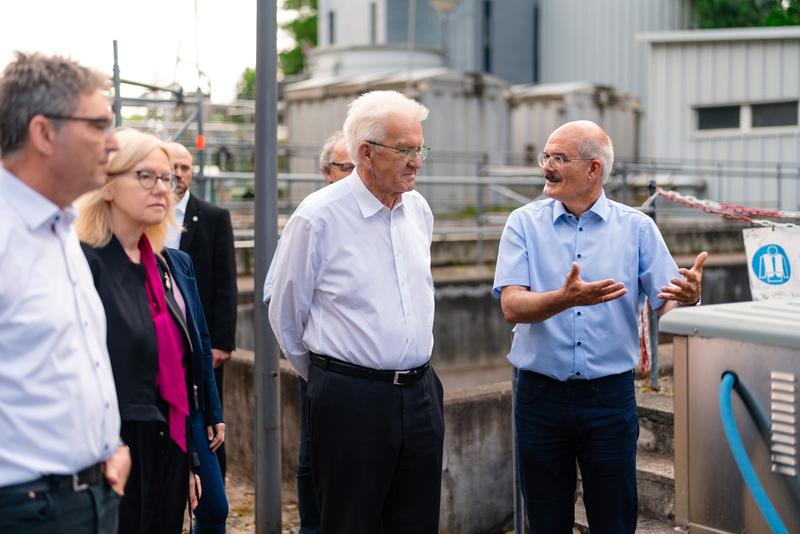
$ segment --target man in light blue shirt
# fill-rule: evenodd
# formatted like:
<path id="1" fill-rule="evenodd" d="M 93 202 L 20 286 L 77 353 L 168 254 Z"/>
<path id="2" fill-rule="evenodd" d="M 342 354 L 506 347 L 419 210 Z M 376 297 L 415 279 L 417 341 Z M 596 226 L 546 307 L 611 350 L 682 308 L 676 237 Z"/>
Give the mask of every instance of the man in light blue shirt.
<path id="1" fill-rule="evenodd" d="M 505 318 L 516 325 L 509 360 L 519 371 L 517 380 L 515 417 L 521 482 L 532 532 L 570 532 L 574 521 L 575 461 L 580 465 L 589 526 L 593 533 L 634 533 L 637 518 L 636 449 L 638 426 L 632 370 L 638 359 L 637 319 L 646 296 L 660 315 L 679 305 L 696 305 L 700 301 L 702 272 L 707 253 L 699 254 L 692 269 L 678 269 L 653 221 L 639 211 L 607 199 L 602 186 L 613 165 L 613 144 L 601 127 L 589 121 L 576 121 L 561 126 L 551 135 L 539 160 L 547 179 L 543 194 L 551 198 L 526 205 L 510 215 L 501 239 L 493 291 L 500 300 Z"/>

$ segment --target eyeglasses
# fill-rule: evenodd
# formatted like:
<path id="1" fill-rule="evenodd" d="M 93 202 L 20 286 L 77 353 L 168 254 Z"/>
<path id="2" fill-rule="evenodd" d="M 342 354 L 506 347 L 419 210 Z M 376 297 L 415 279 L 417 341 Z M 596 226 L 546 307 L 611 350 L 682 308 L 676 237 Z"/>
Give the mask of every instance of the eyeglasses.
<path id="1" fill-rule="evenodd" d="M 346 162 L 339 162 L 329 161 L 329 164 L 338 168 L 342 171 L 345 172 L 351 172 L 355 167 L 356 166 L 352 163 Z"/>
<path id="2" fill-rule="evenodd" d="M 138 170 L 134 172 L 140 184 L 147 190 L 151 190 L 155 188 L 157 182 L 160 181 L 172 192 L 176 189 L 178 181 L 174 174 L 168 173 L 158 176 L 154 172 L 147 170 Z"/>
<path id="3" fill-rule="evenodd" d="M 366 141 L 370 144 L 394 150 L 407 161 L 410 161 L 417 153 L 424 162 L 431 149 L 429 146 L 423 145 L 419 147 L 399 147 L 386 145 L 372 141 Z"/>
<path id="4" fill-rule="evenodd" d="M 572 161 L 591 161 L 598 158 L 568 158 L 562 155 L 558 154 L 551 155 L 546 153 L 539 153 L 537 157 L 537 161 L 540 167 L 544 168 L 546 164 L 550 163 L 553 168 L 559 168 Z"/>
<path id="5" fill-rule="evenodd" d="M 64 115 L 44 114 L 44 116 L 52 120 L 71 121 L 85 122 L 97 130 L 107 134 L 114 128 L 114 119 L 108 116 L 94 117 L 72 116 Z"/>

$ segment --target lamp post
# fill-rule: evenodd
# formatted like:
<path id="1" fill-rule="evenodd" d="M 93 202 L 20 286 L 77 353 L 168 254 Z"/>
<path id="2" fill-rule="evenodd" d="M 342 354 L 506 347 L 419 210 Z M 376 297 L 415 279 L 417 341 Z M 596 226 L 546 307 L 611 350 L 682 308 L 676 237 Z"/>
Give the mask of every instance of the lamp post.
<path id="1" fill-rule="evenodd" d="M 430 4 L 439 14 L 442 30 L 442 52 L 444 59 L 445 65 L 449 67 L 448 38 L 448 34 L 447 29 L 449 14 L 459 5 L 461 0 L 429 0 Z"/>

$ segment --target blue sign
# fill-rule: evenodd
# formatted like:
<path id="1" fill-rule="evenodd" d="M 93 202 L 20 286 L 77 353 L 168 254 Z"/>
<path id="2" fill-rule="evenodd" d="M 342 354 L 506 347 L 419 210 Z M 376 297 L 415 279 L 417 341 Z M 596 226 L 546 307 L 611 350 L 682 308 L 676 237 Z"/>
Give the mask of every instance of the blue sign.
<path id="1" fill-rule="evenodd" d="M 790 263 L 787 255 L 785 251 L 780 245 L 774 244 L 768 244 L 758 249 L 755 254 L 752 261 L 752 268 L 755 275 L 759 280 L 769 285 L 778 285 L 785 284 L 789 280 L 791 273 Z"/>

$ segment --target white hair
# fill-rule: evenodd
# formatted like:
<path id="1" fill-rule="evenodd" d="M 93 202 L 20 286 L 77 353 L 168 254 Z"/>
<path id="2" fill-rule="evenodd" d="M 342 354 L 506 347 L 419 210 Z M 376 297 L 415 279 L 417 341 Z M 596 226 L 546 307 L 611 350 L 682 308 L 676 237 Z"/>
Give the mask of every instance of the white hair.
<path id="1" fill-rule="evenodd" d="M 605 183 L 610 175 L 614 161 L 614 151 L 613 144 L 609 136 L 605 135 L 603 140 L 596 137 L 586 137 L 580 144 L 578 149 L 579 157 L 597 159 L 602 163 L 602 182 Z"/>
<path id="2" fill-rule="evenodd" d="M 596 159 L 600 161 L 602 165 L 602 182 L 605 183 L 611 172 L 614 161 L 614 150 L 612 141 L 610 137 L 601 127 L 592 121 L 586 120 L 577 120 L 565 124 L 559 127 L 556 131 L 563 129 L 577 129 L 582 138 L 578 145 L 578 153 L 579 157 L 589 159 Z"/>
<path id="3" fill-rule="evenodd" d="M 373 91 L 364 94 L 352 101 L 348 107 L 347 116 L 343 126 L 343 131 L 348 152 L 352 161 L 358 164 L 358 146 L 365 141 L 373 141 L 380 142 L 384 140 L 386 131 L 386 126 L 393 116 L 400 115 L 422 122 L 427 118 L 429 111 L 426 107 L 396 91 Z"/>

